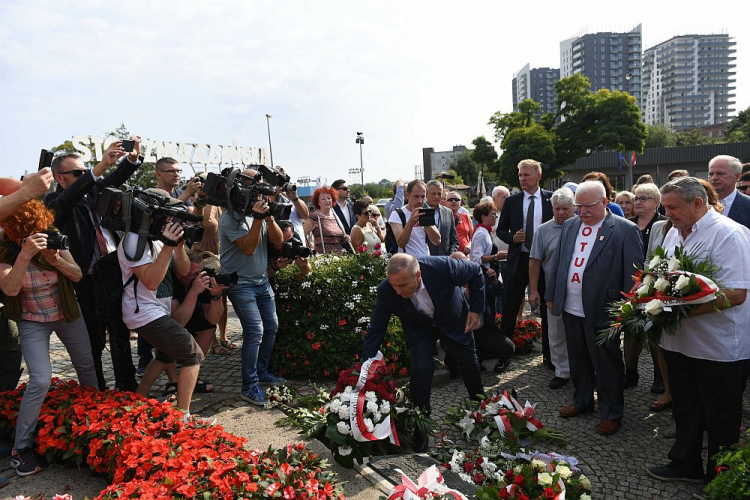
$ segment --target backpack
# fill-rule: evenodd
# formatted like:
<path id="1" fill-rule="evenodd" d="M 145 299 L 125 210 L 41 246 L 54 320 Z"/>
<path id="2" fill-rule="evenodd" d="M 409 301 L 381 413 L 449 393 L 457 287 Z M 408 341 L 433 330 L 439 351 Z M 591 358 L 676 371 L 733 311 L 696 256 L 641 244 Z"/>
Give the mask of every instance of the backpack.
<path id="1" fill-rule="evenodd" d="M 386 222 L 386 233 L 384 242 L 386 247 L 386 251 L 391 254 L 395 254 L 399 252 L 399 248 L 393 231 L 389 222 Z M 406 218 L 403 209 L 399 208 L 395 210 L 398 214 L 402 224 L 402 226 L 406 226 Z"/>

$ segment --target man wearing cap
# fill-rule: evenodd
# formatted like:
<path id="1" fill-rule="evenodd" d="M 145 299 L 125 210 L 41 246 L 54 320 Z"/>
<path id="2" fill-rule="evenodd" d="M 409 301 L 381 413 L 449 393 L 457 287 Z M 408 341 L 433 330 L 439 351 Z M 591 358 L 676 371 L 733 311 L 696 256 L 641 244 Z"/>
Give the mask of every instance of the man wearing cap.
<path id="1" fill-rule="evenodd" d="M 105 346 L 105 331 L 109 329 L 111 353 L 115 378 L 115 388 L 134 392 L 137 386 L 130 348 L 129 331 L 123 324 L 117 303 L 110 308 L 104 307 L 106 299 L 105 287 L 101 286 L 100 272 L 110 263 L 116 265 L 115 251 L 119 240 L 117 234 L 100 226 L 101 218 L 95 210 L 101 192 L 108 187 L 117 187 L 125 183 L 143 161 L 140 155 L 140 137 L 130 137 L 135 143 L 134 150 L 126 155 L 120 140 L 113 141 L 104 152 L 102 160 L 91 169 L 86 169 L 79 154 L 69 153 L 58 156 L 52 162 L 51 169 L 58 186 L 57 190 L 46 197 L 45 204 L 55 212 L 55 225 L 61 232 L 69 237 L 71 254 L 83 273 L 83 277 L 75 286 L 76 295 L 89 335 L 99 389 L 106 389 L 101 357 Z M 107 320 L 103 322 L 97 314 L 97 305 L 101 307 Z M 121 160 L 112 174 L 104 176 L 106 170 Z M 101 259 L 108 255 L 112 255 L 100 264 Z"/>

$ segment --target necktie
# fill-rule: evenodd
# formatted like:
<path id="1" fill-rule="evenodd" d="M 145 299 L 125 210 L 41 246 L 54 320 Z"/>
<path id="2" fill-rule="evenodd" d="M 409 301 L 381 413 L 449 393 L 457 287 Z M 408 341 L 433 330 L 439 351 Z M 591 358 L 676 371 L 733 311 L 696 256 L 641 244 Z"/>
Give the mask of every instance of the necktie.
<path id="1" fill-rule="evenodd" d="M 533 239 L 534 225 L 535 200 L 535 196 L 531 196 L 529 202 L 529 206 L 527 212 L 526 222 L 525 227 L 525 242 L 527 249 L 531 250 L 532 243 Z"/>
<path id="2" fill-rule="evenodd" d="M 94 211 L 92 209 L 90 205 L 88 205 L 89 213 L 92 223 L 94 227 L 99 250 L 100 251 L 99 256 L 102 257 L 108 254 L 109 252 L 107 245 L 106 240 L 102 232 L 98 218 Z"/>

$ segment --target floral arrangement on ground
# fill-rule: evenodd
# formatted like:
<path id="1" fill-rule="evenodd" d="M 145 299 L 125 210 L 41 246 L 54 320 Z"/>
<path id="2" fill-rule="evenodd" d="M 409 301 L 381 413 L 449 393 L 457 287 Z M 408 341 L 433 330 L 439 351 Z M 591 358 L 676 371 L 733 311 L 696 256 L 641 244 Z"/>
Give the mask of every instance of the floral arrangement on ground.
<path id="1" fill-rule="evenodd" d="M 361 464 L 367 457 L 402 453 L 412 451 L 418 444 L 427 442 L 428 436 L 434 432 L 436 426 L 426 413 L 413 405 L 409 398 L 408 383 L 398 389 L 390 367 L 385 363 L 383 355 L 379 352 L 377 356 L 340 372 L 335 388 L 329 392 L 319 388 L 313 395 L 301 399 L 296 407 L 286 406 L 287 417 L 277 421 L 277 425 L 299 427 L 302 434 L 319 439 L 331 449 L 335 460 L 343 466 L 352 468 L 355 460 Z"/>
<path id="2" fill-rule="evenodd" d="M 291 444 L 284 448 L 252 451 L 245 448 L 245 439 L 225 432 L 221 426 L 210 426 L 184 421 L 184 414 L 167 403 L 160 403 L 133 393 L 80 387 L 74 381 L 64 382 L 54 379 L 42 407 L 35 439 L 36 450 L 48 460 L 79 466 L 87 465 L 93 472 L 106 475 L 112 483 L 97 498 L 103 500 L 122 498 L 156 499 L 167 498 L 186 499 L 199 498 L 344 498 L 344 493 L 334 474 L 326 471 L 327 462 L 301 444 Z M 10 435 L 16 424 L 20 404 L 25 388 L 24 383 L 17 390 L 0 393 L 0 432 Z"/>
<path id="3" fill-rule="evenodd" d="M 359 253 L 355 255 L 323 255 L 312 258 L 312 273 L 301 277 L 294 266 L 288 266 L 275 275 L 275 288 L 279 325 L 274 352 L 273 364 L 279 373 L 287 378 L 320 380 L 334 378 L 357 357 L 377 299 L 376 287 L 386 278 L 387 260 L 371 253 Z M 393 319 L 388 327 L 387 340 L 381 348 L 393 371 L 403 377 L 407 375 L 410 362 L 407 345 L 399 320 Z"/>
<path id="4" fill-rule="evenodd" d="M 527 354 L 533 352 L 534 342 L 541 338 L 542 331 L 540 323 L 536 320 L 526 319 L 517 321 L 514 328 L 513 341 L 515 348 L 516 354 Z M 502 314 L 496 314 L 495 319 L 497 325 L 501 325 Z"/>
<path id="5" fill-rule="evenodd" d="M 750 430 L 748 430 L 744 438 L 737 444 L 715 455 L 717 476 L 706 486 L 705 490 L 709 499 L 745 499 L 750 498 Z"/>

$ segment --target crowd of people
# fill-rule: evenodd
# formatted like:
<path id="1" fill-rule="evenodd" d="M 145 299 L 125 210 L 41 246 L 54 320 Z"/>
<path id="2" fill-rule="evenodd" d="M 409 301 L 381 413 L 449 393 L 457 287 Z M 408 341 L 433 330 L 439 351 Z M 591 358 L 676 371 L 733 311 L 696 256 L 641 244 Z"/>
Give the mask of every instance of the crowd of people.
<path id="1" fill-rule="evenodd" d="M 137 195 L 171 211 L 158 237 L 146 238 L 135 229 L 125 232 L 108 229 L 97 206 L 104 191 L 125 184 L 143 163 L 139 137 L 132 137 L 136 147 L 126 152 L 121 140 L 111 143 L 98 164 L 88 169 L 76 153 L 58 154 L 50 166 L 19 181 L 0 180 L 0 288 L 3 293 L 3 345 L 12 345 L 15 331 L 30 379 L 21 406 L 11 461 L 19 475 L 36 474 L 42 467 L 30 441 L 51 377 L 49 344 L 52 331 L 64 342 L 81 384 L 105 389 L 102 356 L 108 334 L 116 388 L 146 395 L 163 372 L 169 380 L 165 394 L 190 419 L 201 419 L 189 412 L 193 391 L 214 391 L 213 383 L 200 377 L 200 364 L 208 354 L 228 355 L 238 348 L 227 339 L 227 306 L 230 301 L 242 325 L 242 399 L 260 407 L 268 401 L 264 386 L 285 382 L 270 366 L 278 323 L 272 281 L 276 271 L 293 264 L 301 275 L 311 272 L 310 254 L 373 252 L 392 254 L 362 350 L 363 358 L 376 354 L 391 315 L 400 317 L 411 353 L 413 402 L 429 411 L 435 344 L 439 340 L 452 376 L 463 378 L 470 397 L 482 397 L 481 363 L 492 358 L 496 373 L 506 370 L 514 351 L 513 334 L 526 302 L 541 317 L 543 364 L 555 372 L 548 386 L 557 390 L 572 381 L 572 403 L 559 411 L 565 419 L 598 409 L 601 420 L 595 431 L 605 436 L 617 432 L 625 413 L 624 390 L 638 384 L 638 359 L 644 346 L 626 339 L 597 342 L 597 334 L 612 323 L 607 307 L 632 288 L 634 269 L 642 265 L 659 244 L 672 253 L 676 246 L 697 247 L 720 266 L 728 302 L 720 313 L 706 308 L 685 321 L 677 335 L 664 337 L 660 346 L 649 346 L 654 367 L 652 412 L 673 408 L 676 441 L 668 465 L 649 469 L 653 477 L 708 482 L 714 475 L 711 461 L 705 470 L 700 457 L 703 428 L 709 432 L 709 455 L 739 439 L 742 395 L 750 366 L 750 340 L 741 327 L 749 321 L 750 305 L 745 299 L 750 279 L 750 196 L 750 174 L 735 157 L 719 156 L 710 161 L 707 182 L 676 170 L 660 188 L 646 175 L 629 191 L 614 192 L 606 174 L 593 172 L 552 192 L 541 189 L 542 165 L 531 158 L 518 163 L 519 192 L 498 185 L 468 212 L 459 193 L 446 188 L 439 180 L 396 181 L 383 215 L 368 196 L 353 202 L 344 179 L 313 191 L 310 210 L 291 184 L 276 187 L 274 195 L 261 195 L 243 209 L 209 205 L 203 191 L 206 175 L 196 174 L 184 185 L 179 162 L 163 157 L 155 165 L 157 185 Z M 186 241 L 184 221 L 175 210 L 202 217 L 200 241 Z M 269 208 L 279 202 L 291 205 L 289 220 L 277 220 Z M 16 357 L 3 356 L 4 374 L 21 361 Z M 16 387 L 18 376 L 0 379 L 3 390 Z M 130 349 L 131 335 L 138 336 L 137 363 Z M 217 275 L 233 275 L 231 286 L 219 283 Z M 247 179 L 257 178 L 259 172 L 251 168 L 242 172 Z M 286 244 L 306 251 L 282 252 Z M 69 236 L 67 245 L 59 245 L 60 234 Z M 56 188 L 41 199 L 55 180 Z"/>

